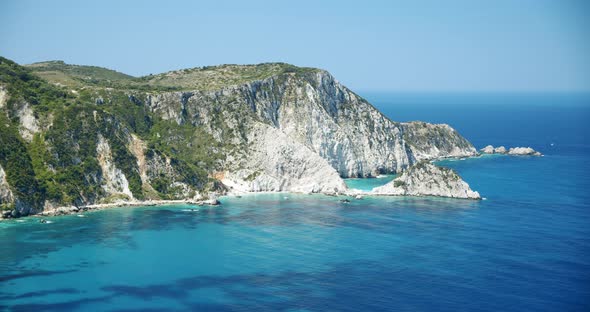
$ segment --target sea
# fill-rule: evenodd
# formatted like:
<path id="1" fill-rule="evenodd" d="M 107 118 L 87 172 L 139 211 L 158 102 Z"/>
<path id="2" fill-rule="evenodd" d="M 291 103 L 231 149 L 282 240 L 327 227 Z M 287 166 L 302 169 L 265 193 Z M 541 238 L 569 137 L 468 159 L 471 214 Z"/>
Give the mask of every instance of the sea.
<path id="1" fill-rule="evenodd" d="M 49 218 L 50 223 L 39 223 L 39 218 L 26 218 L 0 223 L 0 310 L 17 311 L 558 311 L 590 311 L 590 94 L 399 94 L 368 92 L 361 94 L 394 121 L 419 120 L 450 124 L 480 149 L 486 145 L 529 146 L 543 153 L 543 157 L 490 156 L 440 161 L 439 165 L 455 169 L 485 199 L 480 201 L 426 197 L 368 197 L 341 202 L 340 198 L 320 195 L 262 194 L 221 198 L 222 206 L 196 208 L 182 205 L 154 207 L 116 208 L 84 214 Z M 393 175 L 379 178 L 347 181 L 353 188 L 368 189 L 391 180 Z"/>

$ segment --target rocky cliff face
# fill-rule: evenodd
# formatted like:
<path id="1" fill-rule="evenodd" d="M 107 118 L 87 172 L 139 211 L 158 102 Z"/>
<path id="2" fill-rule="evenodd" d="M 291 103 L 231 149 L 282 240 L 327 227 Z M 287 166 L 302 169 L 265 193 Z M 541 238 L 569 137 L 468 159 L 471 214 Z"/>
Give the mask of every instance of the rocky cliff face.
<path id="1" fill-rule="evenodd" d="M 366 101 L 343 86 L 325 71 L 317 70 L 303 75 L 289 73 L 214 91 L 202 91 L 167 93 L 149 97 L 147 103 L 151 110 L 165 119 L 173 120 L 179 124 L 189 123 L 203 125 L 218 139 L 224 138 L 223 130 L 215 126 L 215 118 L 223 118 L 225 125 L 233 135 L 231 141 L 238 144 L 247 142 L 246 135 L 236 133 L 254 123 L 263 123 L 268 125 L 322 157 L 343 177 L 368 177 L 387 172 L 397 172 L 420 160 L 442 157 L 476 155 L 476 150 L 472 145 L 448 125 L 436 125 L 419 122 L 399 123 L 391 121 Z M 244 121 L 244 116 L 252 117 Z"/>
<path id="2" fill-rule="evenodd" d="M 23 196 L 29 198 L 25 202 L 35 210 L 62 204 L 86 205 L 118 199 L 162 199 L 201 198 L 212 192 L 278 191 L 340 193 L 347 190 L 342 177 L 368 177 L 383 173 L 399 172 L 422 160 L 442 157 L 475 155 L 476 149 L 448 125 L 434 125 L 420 122 L 398 123 L 390 120 L 323 70 L 299 68 L 284 64 L 264 64 L 252 66 L 224 66 L 183 71 L 135 79 L 129 76 L 101 71 L 84 73 L 84 68 L 62 71 L 66 76 L 73 72 L 82 75 L 55 82 L 68 87 L 54 87 L 23 68 L 5 59 L 0 59 L 0 116 L 7 127 L 0 129 L 0 138 L 10 144 L 0 144 L 0 163 L 4 168 L 15 159 L 25 159 L 22 168 L 9 167 L 13 170 L 4 184 L 5 196 L 14 202 Z M 28 168 L 26 181 L 10 181 L 24 168 Z M 60 75 L 42 75 L 43 64 L 30 67 L 48 80 Z M 50 63 L 53 72 L 70 65 Z M 185 91 L 167 91 L 178 87 L 164 84 L 177 83 Z M 101 80 L 101 74 L 108 75 L 110 80 Z M 10 198 L 7 191 L 18 189 Z M 91 81 L 83 77 L 97 75 Z"/>
<path id="3" fill-rule="evenodd" d="M 250 146 L 248 150 L 248 154 L 241 163 L 241 168 L 227 170 L 224 174 L 221 181 L 233 191 L 242 192 L 275 191 L 286 191 L 308 193 L 343 193 L 346 189 L 344 182 L 327 161 L 302 144 L 294 140 L 279 130 L 268 125 L 261 124 L 254 127 L 249 135 Z"/>
<path id="4" fill-rule="evenodd" d="M 103 182 L 101 185 L 105 193 L 111 195 L 121 195 L 127 199 L 133 199 L 133 195 L 129 187 L 129 183 L 123 172 L 118 168 L 116 166 L 113 159 L 110 146 L 107 140 L 100 134 L 98 134 L 98 140 L 96 149 L 97 159 L 102 173 L 101 178 Z"/>
<path id="5" fill-rule="evenodd" d="M 373 189 L 371 193 L 375 195 L 396 195 L 425 196 L 434 196 L 469 199 L 481 199 L 479 193 L 471 190 L 468 184 L 462 180 L 460 176 L 450 169 L 439 167 L 427 162 L 421 162 L 411 167 L 394 180 L 383 186 Z"/>

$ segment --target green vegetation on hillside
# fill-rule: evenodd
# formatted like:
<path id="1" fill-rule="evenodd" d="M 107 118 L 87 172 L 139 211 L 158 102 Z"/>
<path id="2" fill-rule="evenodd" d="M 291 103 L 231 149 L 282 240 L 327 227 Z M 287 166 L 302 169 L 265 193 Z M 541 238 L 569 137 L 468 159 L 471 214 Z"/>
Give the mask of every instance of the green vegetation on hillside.
<path id="1" fill-rule="evenodd" d="M 12 187 L 15 194 L 22 202 L 33 207 L 38 207 L 44 196 L 44 191 L 40 189 L 33 168 L 31 157 L 29 156 L 25 142 L 21 139 L 16 127 L 8 120 L 4 114 L 0 114 L 0 164 L 4 169 L 7 179 Z"/>
<path id="2" fill-rule="evenodd" d="M 319 69 L 299 67 L 284 63 L 266 63 L 254 65 L 230 65 L 208 66 L 167 72 L 160 74 L 143 76 L 138 78 L 100 67 L 65 64 L 63 61 L 50 61 L 27 65 L 35 74 L 55 84 L 76 88 L 89 87 L 111 88 L 124 90 L 155 91 L 198 90 L 213 90 L 228 86 L 241 84 L 284 74 L 292 73 L 303 75 L 317 72 Z"/>
<path id="3" fill-rule="evenodd" d="M 97 146 L 100 135 L 108 142 L 114 166 L 122 171 L 128 181 L 130 189 L 135 198 L 153 197 L 153 192 L 142 184 L 137 160 L 130 149 L 130 135 L 134 134 L 147 143 L 146 156 L 149 160 L 157 156 L 160 160 L 169 162 L 174 172 L 152 177 L 151 184 L 161 198 L 170 199 L 180 196 L 182 190 L 172 182 L 183 182 L 195 191 L 203 191 L 216 185 L 210 177 L 211 172 L 219 168 L 228 144 L 219 142 L 199 125 L 180 125 L 153 115 L 146 103 L 147 93 L 141 91 L 144 87 L 152 91 L 173 89 L 175 88 L 147 86 L 146 81 L 98 67 L 69 65 L 59 62 L 34 63 L 27 68 L 0 57 L 0 86 L 8 92 L 9 100 L 0 111 L 0 164 L 5 170 L 9 184 L 20 201 L 36 209 L 41 209 L 45 200 L 53 203 L 78 205 L 99 200 L 106 197 L 101 181 L 103 173 L 98 158 Z M 19 133 L 19 110 L 25 106 L 27 102 L 42 127 L 29 142 L 22 139 Z M 55 81 L 58 76 L 65 79 Z M 56 76 L 49 72 L 61 73 Z M 52 84 L 40 77 L 47 78 Z"/>
<path id="4" fill-rule="evenodd" d="M 208 66 L 197 68 L 174 71 L 150 76 L 146 76 L 138 78 L 153 86 L 167 87 L 176 86 L 186 90 L 214 90 L 233 85 L 237 85 L 253 81 L 260 80 L 287 73 L 305 74 L 317 72 L 319 69 L 299 67 L 284 63 L 265 63 L 254 65 L 230 65 Z"/>
<path id="5" fill-rule="evenodd" d="M 172 91 L 180 89 L 177 87 L 164 87 L 148 85 L 141 79 L 109 69 L 94 66 L 76 65 L 67 64 L 62 61 L 48 61 L 26 65 L 31 70 L 38 76 L 56 85 L 65 86 L 72 88 L 94 87 L 103 88 L 110 88 L 126 90 L 136 90 L 147 91 L 151 90 L 160 91 Z"/>
<path id="6" fill-rule="evenodd" d="M 6 58 L 0 57 L 0 82 L 7 90 L 10 95 L 10 99 L 8 105 L 14 104 L 15 100 L 23 99 L 30 104 L 36 106 L 40 106 L 40 110 L 45 111 L 51 108 L 55 108 L 64 105 L 67 100 L 72 97 L 65 91 L 49 84 L 44 80 L 33 74 L 25 68 Z"/>

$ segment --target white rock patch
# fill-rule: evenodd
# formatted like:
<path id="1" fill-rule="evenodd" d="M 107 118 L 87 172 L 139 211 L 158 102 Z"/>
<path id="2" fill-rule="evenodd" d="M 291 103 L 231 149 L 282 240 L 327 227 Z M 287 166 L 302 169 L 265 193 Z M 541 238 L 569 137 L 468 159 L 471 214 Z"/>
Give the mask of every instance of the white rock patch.
<path id="1" fill-rule="evenodd" d="M 105 138 L 99 134 L 98 137 L 97 149 L 98 161 L 102 170 L 102 186 L 106 193 L 111 195 L 114 194 L 122 194 L 126 195 L 132 200 L 133 195 L 129 188 L 129 183 L 122 171 L 116 167 L 113 161 L 110 146 Z"/>

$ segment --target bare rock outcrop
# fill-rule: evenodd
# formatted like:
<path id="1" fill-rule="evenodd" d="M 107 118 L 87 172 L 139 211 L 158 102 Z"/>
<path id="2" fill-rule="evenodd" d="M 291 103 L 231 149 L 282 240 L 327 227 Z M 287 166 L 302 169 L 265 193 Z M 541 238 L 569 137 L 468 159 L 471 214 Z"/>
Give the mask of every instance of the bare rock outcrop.
<path id="1" fill-rule="evenodd" d="M 482 154 L 503 154 L 521 156 L 542 156 L 542 154 L 530 147 L 514 147 L 507 149 L 503 146 L 496 147 L 494 148 L 491 144 L 479 150 Z"/>
<path id="2" fill-rule="evenodd" d="M 472 199 L 481 199 L 480 193 L 472 190 L 469 186 L 457 173 L 450 169 L 437 166 L 427 162 L 420 162 L 407 170 L 398 177 L 387 184 L 372 190 L 370 194 L 377 195 L 436 196 L 443 197 Z"/>

